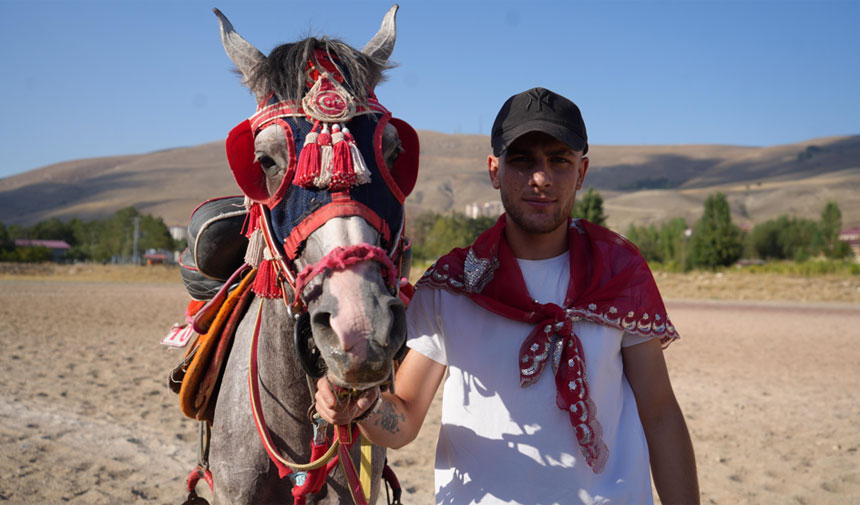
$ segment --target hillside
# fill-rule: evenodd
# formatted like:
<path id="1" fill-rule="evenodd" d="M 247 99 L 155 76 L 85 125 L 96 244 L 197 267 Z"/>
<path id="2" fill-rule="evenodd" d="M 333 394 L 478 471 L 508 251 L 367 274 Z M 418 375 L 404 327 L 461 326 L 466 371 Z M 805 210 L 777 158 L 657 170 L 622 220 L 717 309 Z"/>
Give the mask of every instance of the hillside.
<path id="1" fill-rule="evenodd" d="M 626 146 L 594 145 L 590 149 L 591 166 L 586 183 L 601 191 L 610 226 L 623 231 L 630 223 L 645 224 L 682 216 L 690 222 L 698 218 L 706 196 L 720 190 L 728 196 L 736 222 L 752 225 L 785 213 L 815 219 L 828 199 L 839 201 L 845 226 L 860 226 L 860 136 L 815 139 L 794 144 L 766 147 L 702 145 L 661 146 Z M 93 219 L 106 216 L 123 207 L 134 206 L 142 212 L 162 216 L 168 225 L 185 225 L 194 206 L 212 197 L 239 193 L 227 166 L 222 141 L 192 147 L 171 149 L 147 154 L 68 161 L 0 179 L 0 223 L 32 224 L 51 217 Z M 421 170 L 415 191 L 408 201 L 409 212 L 464 210 L 466 204 L 498 199 L 485 174 L 490 139 L 481 135 L 451 135 L 421 130 Z"/>

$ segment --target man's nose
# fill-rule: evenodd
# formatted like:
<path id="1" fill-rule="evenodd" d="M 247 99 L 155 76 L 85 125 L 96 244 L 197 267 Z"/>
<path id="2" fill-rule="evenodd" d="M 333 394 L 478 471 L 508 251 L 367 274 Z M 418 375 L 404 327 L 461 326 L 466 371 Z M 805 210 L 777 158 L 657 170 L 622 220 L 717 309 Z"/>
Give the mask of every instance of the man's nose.
<path id="1" fill-rule="evenodd" d="M 547 159 L 538 159 L 533 164 L 530 180 L 530 184 L 537 187 L 548 187 L 552 182 L 551 176 Z"/>

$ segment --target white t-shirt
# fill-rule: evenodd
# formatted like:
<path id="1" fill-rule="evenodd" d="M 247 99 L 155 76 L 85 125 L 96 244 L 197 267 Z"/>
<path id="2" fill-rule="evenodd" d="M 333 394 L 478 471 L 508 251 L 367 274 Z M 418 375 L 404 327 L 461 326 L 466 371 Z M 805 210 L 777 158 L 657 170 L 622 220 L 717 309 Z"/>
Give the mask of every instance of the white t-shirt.
<path id="1" fill-rule="evenodd" d="M 556 389 L 552 369 L 548 365 L 534 386 L 520 388 L 518 359 L 520 346 L 534 327 L 485 311 L 466 296 L 442 290 L 425 288 L 417 291 L 407 310 L 408 347 L 448 367 L 444 387 L 441 425 L 436 453 L 435 484 L 437 504 L 518 504 L 529 505 L 562 504 L 653 503 L 648 450 L 632 391 L 623 373 L 620 347 L 648 340 L 634 335 L 624 335 L 622 331 L 584 321 L 576 321 L 573 328 L 583 345 L 590 391 L 610 454 L 603 472 L 595 475 L 583 458 L 567 413 L 556 406 Z M 541 302 L 563 303 L 569 278 L 568 253 L 552 259 L 536 261 L 518 260 L 531 296 Z"/>

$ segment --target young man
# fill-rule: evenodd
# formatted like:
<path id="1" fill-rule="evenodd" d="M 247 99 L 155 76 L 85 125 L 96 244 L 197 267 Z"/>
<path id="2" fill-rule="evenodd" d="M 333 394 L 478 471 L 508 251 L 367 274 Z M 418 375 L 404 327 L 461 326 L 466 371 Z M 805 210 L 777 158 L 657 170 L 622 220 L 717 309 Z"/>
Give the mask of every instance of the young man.
<path id="1" fill-rule="evenodd" d="M 632 244 L 609 230 L 569 216 L 588 169 L 586 128 L 576 104 L 544 88 L 535 88 L 509 98 L 493 124 L 488 170 L 493 187 L 499 190 L 506 213 L 469 248 L 455 250 L 438 260 L 422 278 L 408 309 L 409 351 L 397 373 L 395 394 L 371 391 L 348 404 L 338 404 L 324 379 L 316 396 L 318 412 L 329 422 L 343 424 L 357 419 L 361 430 L 373 443 L 397 449 L 415 439 L 439 384 L 445 379 L 441 428 L 436 453 L 436 502 L 449 504 L 652 503 L 651 472 L 662 503 L 699 503 L 695 462 L 689 434 L 671 387 L 661 348 L 677 338 L 647 264 Z"/>

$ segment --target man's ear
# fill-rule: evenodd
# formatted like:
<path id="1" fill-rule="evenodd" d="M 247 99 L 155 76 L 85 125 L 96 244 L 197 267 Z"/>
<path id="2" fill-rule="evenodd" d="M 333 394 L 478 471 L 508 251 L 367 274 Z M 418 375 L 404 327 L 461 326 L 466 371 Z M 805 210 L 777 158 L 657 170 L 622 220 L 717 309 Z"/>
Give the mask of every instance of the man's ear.
<path id="1" fill-rule="evenodd" d="M 499 176 L 499 158 L 492 155 L 488 156 L 488 171 L 492 185 L 494 189 L 500 189 Z"/>
<path id="2" fill-rule="evenodd" d="M 589 166 L 589 157 L 583 156 L 582 158 L 577 181 L 576 188 L 577 191 L 582 189 L 587 171 Z"/>

